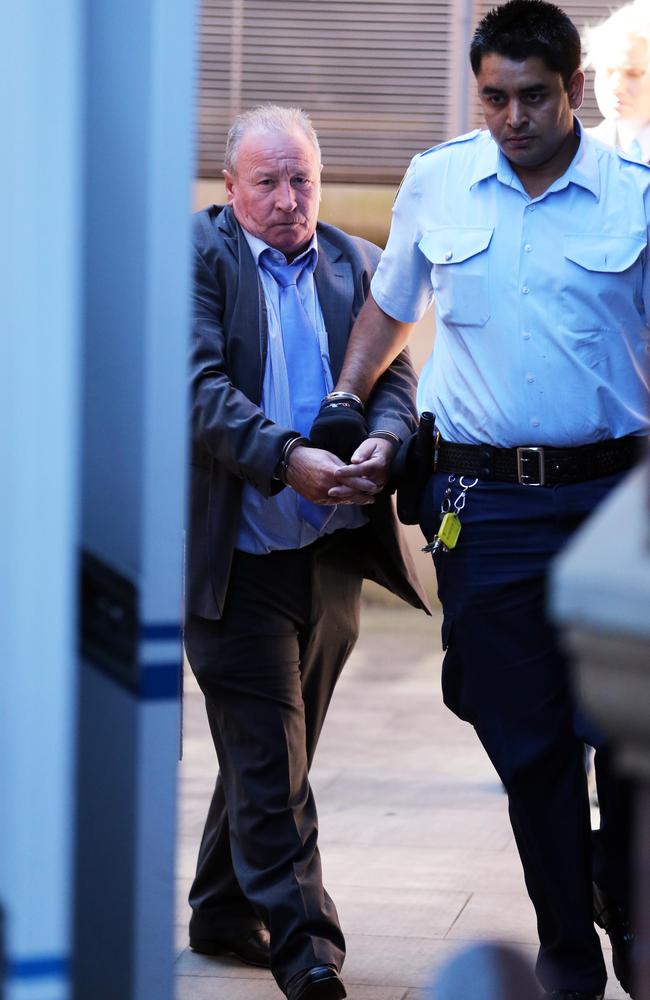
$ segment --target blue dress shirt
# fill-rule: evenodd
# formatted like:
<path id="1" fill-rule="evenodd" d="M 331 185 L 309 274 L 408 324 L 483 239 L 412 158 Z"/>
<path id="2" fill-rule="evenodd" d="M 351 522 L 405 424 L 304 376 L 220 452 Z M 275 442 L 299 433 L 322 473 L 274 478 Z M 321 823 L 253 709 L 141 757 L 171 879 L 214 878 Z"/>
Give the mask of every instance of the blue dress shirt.
<path id="1" fill-rule="evenodd" d="M 349 505 L 339 505 L 332 508 L 332 515 L 319 531 L 300 517 L 298 509 L 298 495 L 289 487 L 266 499 L 251 484 L 244 484 L 243 491 L 240 523 L 235 545 L 237 549 L 255 554 L 265 554 L 271 551 L 300 548 L 311 543 L 321 536 L 342 528 L 356 528 L 367 522 L 367 514 L 361 508 Z M 265 242 L 244 230 L 244 234 L 256 262 L 266 304 L 268 336 L 268 348 L 263 380 L 261 408 L 269 419 L 285 427 L 292 427 L 288 376 L 284 355 L 280 322 L 280 289 L 271 274 L 259 266 L 259 256 L 266 250 L 276 257 L 279 263 L 286 263 L 286 259 L 281 252 L 268 247 Z M 320 345 L 326 391 L 331 391 L 333 386 L 329 356 L 328 338 L 313 276 L 313 269 L 305 268 L 298 282 L 298 289 L 307 314 L 317 332 Z M 299 259 L 308 254 L 318 254 L 317 239 L 315 234 L 313 239 Z"/>
<path id="2" fill-rule="evenodd" d="M 650 168 L 617 154 L 586 135 L 576 119 L 580 145 L 570 166 L 542 195 L 532 199 L 487 131 L 472 132 L 414 157 L 396 199 L 389 239 L 370 289 L 381 310 L 403 322 L 417 321 L 435 298 L 436 342 L 420 377 L 417 407 L 434 412 L 443 439 L 508 447 L 524 445 L 572 446 L 648 431 L 650 400 L 650 271 L 647 248 L 650 213 Z"/>

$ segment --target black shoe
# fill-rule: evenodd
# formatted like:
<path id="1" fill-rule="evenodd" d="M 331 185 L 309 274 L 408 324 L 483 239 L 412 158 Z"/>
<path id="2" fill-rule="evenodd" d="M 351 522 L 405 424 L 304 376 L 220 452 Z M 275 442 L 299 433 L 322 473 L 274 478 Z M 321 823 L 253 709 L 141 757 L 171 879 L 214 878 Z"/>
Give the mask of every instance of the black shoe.
<path id="1" fill-rule="evenodd" d="M 288 1000 L 341 1000 L 347 996 L 344 986 L 335 969 L 331 965 L 317 966 L 301 971 L 290 979 L 285 988 Z"/>
<path id="2" fill-rule="evenodd" d="M 604 992 L 592 993 L 586 993 L 578 991 L 564 990 L 555 990 L 544 994 L 545 1000 L 603 1000 L 604 996 Z"/>
<path id="3" fill-rule="evenodd" d="M 636 935 L 622 907 L 615 903 L 594 883 L 593 890 L 594 922 L 600 927 L 605 930 L 610 940 L 612 951 L 612 960 L 615 974 L 624 990 L 634 999 L 633 986 L 633 951 L 636 945 Z"/>
<path id="4" fill-rule="evenodd" d="M 192 950 L 198 953 L 211 956 L 226 955 L 233 956 L 243 963 L 253 966 L 270 969 L 270 938 L 268 930 L 264 927 L 244 930 L 237 935 L 206 938 L 198 938 L 194 935 L 190 935 L 190 946 Z"/>

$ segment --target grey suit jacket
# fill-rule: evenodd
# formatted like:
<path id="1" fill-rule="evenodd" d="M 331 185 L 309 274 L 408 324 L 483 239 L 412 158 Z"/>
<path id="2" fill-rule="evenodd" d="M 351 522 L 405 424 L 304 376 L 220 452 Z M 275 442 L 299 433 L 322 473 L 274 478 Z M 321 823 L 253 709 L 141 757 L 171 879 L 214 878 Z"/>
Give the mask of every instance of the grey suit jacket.
<path id="1" fill-rule="evenodd" d="M 267 348 L 267 328 L 265 302 L 254 259 L 230 207 L 213 206 L 194 216 L 195 287 L 190 373 L 192 443 L 189 518 L 186 553 L 186 612 L 215 620 L 222 616 L 238 525 L 243 481 L 251 483 L 266 497 L 284 487 L 272 477 L 286 441 L 297 432 L 269 421 L 259 406 Z M 335 382 L 340 371 L 351 327 L 368 293 L 371 277 L 379 257 L 378 247 L 322 223 L 317 224 L 319 254 L 314 276 L 328 335 L 332 374 Z M 416 607 L 429 607 L 401 538 L 388 496 L 382 496 L 370 507 L 371 529 L 356 529 L 364 541 L 361 558 L 363 575 L 384 585 Z M 413 431 L 417 421 L 414 403 L 416 377 L 405 351 L 378 382 L 366 408 L 370 429 L 393 430 L 402 440 Z"/>

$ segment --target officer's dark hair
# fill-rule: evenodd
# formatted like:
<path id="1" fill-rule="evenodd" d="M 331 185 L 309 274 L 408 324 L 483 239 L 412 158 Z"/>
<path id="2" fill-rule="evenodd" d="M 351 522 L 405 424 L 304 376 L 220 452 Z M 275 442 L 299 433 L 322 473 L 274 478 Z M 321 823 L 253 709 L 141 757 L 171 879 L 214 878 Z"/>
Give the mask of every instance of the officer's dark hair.
<path id="1" fill-rule="evenodd" d="M 581 63 L 581 43 L 578 31 L 565 12 L 555 5 L 544 0 L 511 0 L 501 6 L 490 10 L 477 25 L 470 47 L 470 61 L 474 74 L 478 75 L 483 57 L 492 53 L 517 61 L 522 61 L 531 56 L 541 56 L 547 69 L 560 74 L 566 88 L 571 77 Z"/>

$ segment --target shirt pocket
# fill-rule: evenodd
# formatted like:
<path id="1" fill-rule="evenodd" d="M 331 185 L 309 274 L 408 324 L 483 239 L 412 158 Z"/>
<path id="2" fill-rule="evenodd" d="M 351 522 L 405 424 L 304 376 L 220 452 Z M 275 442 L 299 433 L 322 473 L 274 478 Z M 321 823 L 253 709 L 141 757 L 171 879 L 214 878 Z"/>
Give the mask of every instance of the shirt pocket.
<path id="1" fill-rule="evenodd" d="M 484 327 L 490 316 L 490 293 L 488 249 L 494 230 L 488 227 L 446 227 L 426 231 L 419 243 L 419 248 L 432 265 L 431 278 L 438 314 L 443 322 L 460 327 Z"/>
<path id="2" fill-rule="evenodd" d="M 606 330 L 616 328 L 617 317 L 626 315 L 632 299 L 642 306 L 642 265 L 641 256 L 646 247 L 646 240 L 640 236 L 583 233 L 563 235 L 563 251 L 568 269 L 562 292 L 563 315 L 569 329 L 573 332 Z"/>

